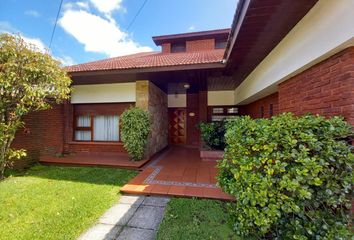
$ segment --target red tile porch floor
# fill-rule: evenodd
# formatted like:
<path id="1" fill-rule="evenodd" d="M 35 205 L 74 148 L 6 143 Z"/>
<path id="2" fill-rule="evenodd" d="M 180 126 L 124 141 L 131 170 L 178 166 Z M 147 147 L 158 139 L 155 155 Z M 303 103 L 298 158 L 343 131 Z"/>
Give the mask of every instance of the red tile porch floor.
<path id="1" fill-rule="evenodd" d="M 95 166 L 112 167 L 134 169 L 140 169 L 143 165 L 149 161 L 149 159 L 144 160 L 140 161 L 131 161 L 127 154 L 121 153 L 113 153 L 91 152 L 84 152 L 82 153 L 76 153 L 78 154 L 63 157 L 59 157 L 45 156 L 41 157 L 40 163 L 45 164 L 65 165 L 78 166 Z"/>
<path id="2" fill-rule="evenodd" d="M 205 162 L 200 159 L 198 149 L 178 146 L 171 146 L 166 150 L 154 157 L 149 165 L 144 168 L 144 170 L 119 190 L 124 193 L 151 195 L 164 195 L 190 197 L 195 197 L 216 199 L 225 200 L 234 200 L 233 197 L 223 192 L 220 188 L 216 186 L 216 179 L 217 171 L 215 162 Z"/>

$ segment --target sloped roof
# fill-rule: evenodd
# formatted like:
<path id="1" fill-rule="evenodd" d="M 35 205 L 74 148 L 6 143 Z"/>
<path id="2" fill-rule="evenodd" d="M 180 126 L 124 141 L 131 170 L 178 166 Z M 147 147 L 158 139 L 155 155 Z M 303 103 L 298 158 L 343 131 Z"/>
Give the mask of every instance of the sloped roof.
<path id="1" fill-rule="evenodd" d="M 212 49 L 214 50 L 209 50 L 193 52 L 173 53 L 150 52 L 144 53 L 140 53 L 112 58 L 91 62 L 75 65 L 67 67 L 68 72 L 84 72 L 91 71 L 112 70 L 135 69 L 157 67 L 168 67 L 173 66 L 192 65 L 197 64 L 218 63 L 222 62 L 225 49 Z"/>

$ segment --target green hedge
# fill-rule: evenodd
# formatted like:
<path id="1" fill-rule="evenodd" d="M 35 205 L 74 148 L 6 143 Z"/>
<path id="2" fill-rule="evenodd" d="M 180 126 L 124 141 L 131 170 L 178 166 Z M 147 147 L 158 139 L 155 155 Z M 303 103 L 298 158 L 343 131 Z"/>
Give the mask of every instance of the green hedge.
<path id="1" fill-rule="evenodd" d="M 217 150 L 224 150 L 225 146 L 225 136 L 224 138 L 225 132 L 225 124 L 224 120 L 219 122 L 205 123 L 201 123 L 199 124 L 199 128 L 201 133 L 201 137 L 207 148 Z"/>
<path id="2" fill-rule="evenodd" d="M 218 177 L 219 183 L 224 190 L 237 198 L 236 202 L 230 205 L 230 212 L 232 216 L 234 229 L 240 235 L 284 239 L 349 239 L 353 236 L 348 226 L 351 203 L 351 193 L 353 178 L 352 169 L 354 158 L 351 145 L 347 141 L 353 134 L 351 126 L 338 117 L 328 119 L 318 116 L 309 115 L 297 118 L 288 113 L 277 116 L 270 119 L 261 119 L 253 120 L 249 117 L 241 117 L 227 123 L 226 142 L 226 151 L 223 159 L 219 164 L 220 173 Z"/>
<path id="3" fill-rule="evenodd" d="M 132 159 L 136 161 L 141 160 L 144 156 L 144 154 L 150 131 L 150 125 L 149 116 L 147 112 L 139 108 L 135 107 L 131 107 L 123 112 L 121 116 L 122 125 L 121 132 L 121 136 L 124 147 L 127 151 Z"/>

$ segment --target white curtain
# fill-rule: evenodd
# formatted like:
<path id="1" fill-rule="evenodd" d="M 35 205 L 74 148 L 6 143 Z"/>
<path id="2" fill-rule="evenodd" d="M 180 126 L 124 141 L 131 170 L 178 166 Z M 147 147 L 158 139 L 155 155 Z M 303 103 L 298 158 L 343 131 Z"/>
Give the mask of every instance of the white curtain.
<path id="1" fill-rule="evenodd" d="M 119 139 L 119 119 L 117 115 L 113 116 L 95 116 L 94 119 L 94 141 L 118 141 Z"/>
<path id="2" fill-rule="evenodd" d="M 91 139 L 91 131 L 75 131 L 75 139 L 78 141 L 90 141 Z"/>
<path id="3" fill-rule="evenodd" d="M 77 119 L 77 126 L 80 127 L 90 127 L 91 125 L 91 118 L 88 114 L 87 116 L 78 116 Z"/>

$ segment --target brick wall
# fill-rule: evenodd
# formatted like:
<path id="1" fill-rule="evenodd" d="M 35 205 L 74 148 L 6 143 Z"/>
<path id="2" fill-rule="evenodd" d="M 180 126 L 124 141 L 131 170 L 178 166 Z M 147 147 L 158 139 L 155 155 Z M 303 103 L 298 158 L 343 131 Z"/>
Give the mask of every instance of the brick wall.
<path id="1" fill-rule="evenodd" d="M 165 43 L 161 45 L 162 51 L 161 49 L 162 53 L 170 53 L 171 51 L 171 44 L 169 43 Z"/>
<path id="2" fill-rule="evenodd" d="M 52 109 L 41 111 L 31 113 L 24 118 L 25 126 L 17 131 L 16 136 L 13 142 L 12 147 L 16 149 L 20 149 L 22 148 L 27 150 L 27 157 L 24 158 L 15 162 L 15 168 L 22 168 L 27 166 L 31 163 L 38 161 L 41 155 L 53 155 L 57 153 L 62 153 L 63 149 L 64 124 L 63 111 L 63 105 L 55 105 Z"/>
<path id="3" fill-rule="evenodd" d="M 279 93 L 279 112 L 292 112 L 297 115 L 308 113 L 319 114 L 329 117 L 329 116 L 340 115 L 344 116 L 347 121 L 354 125 L 354 47 L 346 49 L 339 53 L 327 59 L 305 71 L 280 84 L 278 89 Z"/>
<path id="4" fill-rule="evenodd" d="M 126 151 L 124 148 L 123 143 L 99 143 L 92 142 L 94 143 L 88 142 L 89 143 L 84 142 L 80 143 L 81 142 L 72 142 L 68 144 L 69 146 L 69 153 L 74 152 L 103 152 L 118 153 L 116 152 L 126 153 Z"/>
<path id="5" fill-rule="evenodd" d="M 186 41 L 186 52 L 202 51 L 205 50 L 213 50 L 215 47 L 215 40 L 213 39 L 205 39 L 207 40 L 202 40 Z"/>
<path id="6" fill-rule="evenodd" d="M 278 106 L 278 93 L 274 93 L 256 101 L 244 106 L 242 106 L 242 112 L 240 112 L 240 114 L 245 115 L 249 115 L 253 118 L 261 118 L 262 116 L 261 117 L 262 107 L 263 109 L 263 118 L 267 118 L 271 117 L 271 105 L 273 109 L 273 115 L 275 115 L 279 113 Z"/>
<path id="7" fill-rule="evenodd" d="M 186 41 L 186 52 L 191 52 L 207 50 L 213 50 L 215 47 L 215 39 L 203 39 L 205 40 L 200 40 Z M 161 46 L 161 52 L 164 53 L 170 53 L 171 51 L 171 43 L 163 43 Z"/>

